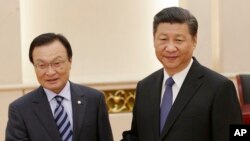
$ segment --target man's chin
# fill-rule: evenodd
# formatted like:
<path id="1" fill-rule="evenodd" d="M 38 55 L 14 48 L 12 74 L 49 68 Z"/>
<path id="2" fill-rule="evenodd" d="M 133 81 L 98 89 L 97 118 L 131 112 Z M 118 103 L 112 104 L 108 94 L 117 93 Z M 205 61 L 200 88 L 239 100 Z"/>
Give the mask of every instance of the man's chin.
<path id="1" fill-rule="evenodd" d="M 57 84 L 46 84 L 48 85 L 44 86 L 45 88 L 51 91 L 56 91 L 60 89 L 59 85 Z"/>

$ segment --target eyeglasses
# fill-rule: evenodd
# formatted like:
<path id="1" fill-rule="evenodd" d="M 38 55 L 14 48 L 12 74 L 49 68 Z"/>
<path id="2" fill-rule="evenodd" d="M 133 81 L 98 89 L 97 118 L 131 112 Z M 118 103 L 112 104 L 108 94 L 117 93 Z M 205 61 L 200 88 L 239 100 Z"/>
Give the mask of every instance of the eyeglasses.
<path id="1" fill-rule="evenodd" d="M 64 64 L 66 61 L 67 60 L 56 60 L 58 61 L 54 61 L 50 63 L 40 62 L 36 64 L 34 64 L 35 68 L 39 69 L 40 70 L 48 70 L 49 66 L 50 67 L 54 70 L 56 70 L 62 68 Z"/>

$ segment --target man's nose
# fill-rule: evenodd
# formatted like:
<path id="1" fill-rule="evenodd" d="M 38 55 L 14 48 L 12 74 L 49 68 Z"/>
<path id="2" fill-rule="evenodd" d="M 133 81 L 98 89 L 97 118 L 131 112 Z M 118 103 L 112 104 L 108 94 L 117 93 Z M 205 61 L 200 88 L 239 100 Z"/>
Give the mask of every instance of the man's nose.
<path id="1" fill-rule="evenodd" d="M 56 72 L 54 68 L 53 68 L 51 64 L 49 64 L 47 70 L 46 69 L 46 74 L 50 75 L 55 73 Z"/>
<path id="2" fill-rule="evenodd" d="M 175 44 L 171 42 L 170 41 L 167 45 L 166 43 L 165 50 L 166 51 L 172 52 L 177 50 L 177 48 Z"/>

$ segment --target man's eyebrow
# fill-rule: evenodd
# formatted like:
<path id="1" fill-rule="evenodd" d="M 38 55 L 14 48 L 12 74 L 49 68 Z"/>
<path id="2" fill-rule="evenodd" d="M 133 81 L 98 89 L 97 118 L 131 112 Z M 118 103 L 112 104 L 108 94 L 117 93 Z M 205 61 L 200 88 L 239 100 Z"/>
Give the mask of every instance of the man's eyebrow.
<path id="1" fill-rule="evenodd" d="M 35 61 L 35 62 L 42 63 L 46 63 L 46 61 L 42 59 L 38 59 L 36 60 Z M 53 59 L 52 59 L 51 63 L 52 62 L 58 59 L 62 59 L 64 57 L 60 56 L 58 56 Z"/>

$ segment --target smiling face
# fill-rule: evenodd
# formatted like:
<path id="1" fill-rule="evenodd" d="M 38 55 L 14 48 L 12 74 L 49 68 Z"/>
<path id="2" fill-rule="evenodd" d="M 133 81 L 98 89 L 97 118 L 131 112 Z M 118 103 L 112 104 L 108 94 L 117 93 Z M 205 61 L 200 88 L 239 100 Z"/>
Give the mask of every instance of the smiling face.
<path id="1" fill-rule="evenodd" d="M 192 57 L 194 49 L 196 45 L 196 36 L 192 37 L 189 31 L 188 25 L 186 23 L 180 24 L 182 23 L 160 23 L 158 26 L 154 36 L 154 42 L 155 52 L 158 59 L 162 64 L 169 75 L 171 76 L 181 71 L 187 67 Z"/>
<path id="2" fill-rule="evenodd" d="M 34 62 L 35 70 L 38 81 L 43 87 L 52 91 L 56 93 L 59 93 L 64 87 L 69 79 L 69 76 L 71 68 L 71 59 L 68 58 L 66 49 L 65 48 L 62 43 L 57 40 L 56 40 L 52 42 L 51 43 L 35 47 L 33 51 L 32 55 Z"/>

